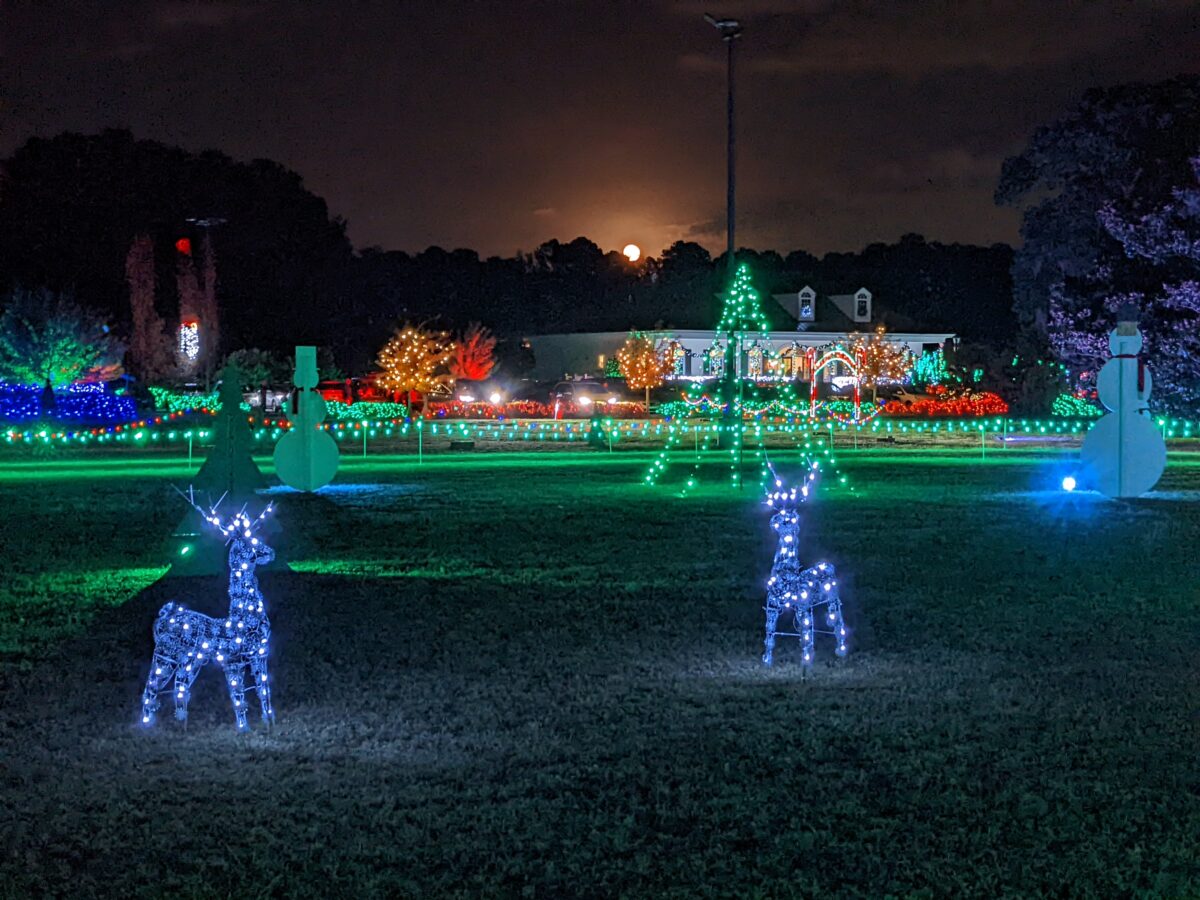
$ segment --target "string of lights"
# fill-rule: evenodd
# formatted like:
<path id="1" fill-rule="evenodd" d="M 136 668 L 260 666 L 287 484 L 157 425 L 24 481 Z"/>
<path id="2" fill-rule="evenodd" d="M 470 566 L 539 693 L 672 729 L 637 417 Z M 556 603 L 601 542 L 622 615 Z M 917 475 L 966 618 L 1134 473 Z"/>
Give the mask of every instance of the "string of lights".
<path id="1" fill-rule="evenodd" d="M 799 417 L 743 421 L 742 429 L 762 427 L 765 433 L 824 434 L 831 428 L 838 434 L 880 437 L 969 434 L 992 436 L 1001 441 L 1042 436 L 1083 436 L 1095 423 L 1096 419 L 1034 419 L 999 417 L 986 418 L 894 420 L 881 416 L 862 423 Z M 591 421 L 442 420 L 438 421 L 405 418 L 322 423 L 324 428 L 338 441 L 372 439 L 416 439 L 420 431 L 424 436 L 487 441 L 585 441 L 593 426 Z M 206 440 L 211 431 L 194 419 L 185 421 L 183 413 L 172 413 L 118 425 L 71 430 L 55 429 L 43 423 L 31 428 L 6 428 L 0 435 L 6 445 L 58 444 L 63 446 L 169 444 Z M 647 436 L 662 437 L 676 430 L 681 440 L 692 435 L 714 434 L 725 426 L 713 421 L 645 420 L 605 419 L 600 422 L 613 441 Z M 1166 439 L 1188 439 L 1200 437 L 1200 421 L 1162 417 L 1154 420 Z M 248 417 L 256 442 L 274 442 L 290 425 L 282 419 Z"/>

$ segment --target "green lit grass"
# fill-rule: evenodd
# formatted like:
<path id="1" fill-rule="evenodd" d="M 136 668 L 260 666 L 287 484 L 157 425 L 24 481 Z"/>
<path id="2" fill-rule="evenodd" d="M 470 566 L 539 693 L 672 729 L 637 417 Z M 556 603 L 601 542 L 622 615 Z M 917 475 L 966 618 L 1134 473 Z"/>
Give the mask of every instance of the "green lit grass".
<path id="1" fill-rule="evenodd" d="M 851 658 L 803 679 L 789 646 L 770 672 L 759 666 L 762 583 L 774 548 L 755 496 L 707 483 L 685 501 L 638 484 L 651 453 L 546 452 L 345 458 L 336 485 L 318 495 L 275 492 L 294 570 L 263 578 L 274 627 L 279 729 L 238 737 L 215 674 L 201 676 L 186 735 L 168 719 L 150 735 L 132 728 L 155 610 L 170 597 L 216 612 L 225 602 L 222 579 L 152 584 L 181 508 L 170 486 L 187 483 L 187 461 L 172 455 L 0 464 L 0 555 L 7 563 L 0 599 L 0 890 L 19 896 L 701 896 L 1194 896 L 1200 893 L 1197 746 L 1200 478 L 1193 456 L 1176 457 L 1153 498 L 1122 504 L 1053 490 L 1070 454 L 1032 450 L 919 452 L 881 447 L 840 454 L 856 493 L 822 491 L 806 520 L 807 555 L 824 554 L 841 568 L 855 642 Z"/>

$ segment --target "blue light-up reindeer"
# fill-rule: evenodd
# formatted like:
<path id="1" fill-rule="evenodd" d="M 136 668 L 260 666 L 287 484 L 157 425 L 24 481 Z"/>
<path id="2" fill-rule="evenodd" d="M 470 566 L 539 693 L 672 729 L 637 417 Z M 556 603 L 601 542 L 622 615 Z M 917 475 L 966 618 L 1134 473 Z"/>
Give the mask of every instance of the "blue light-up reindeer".
<path id="1" fill-rule="evenodd" d="M 817 474 L 817 464 L 814 463 L 801 487 L 787 488 L 771 468 L 774 483 L 765 503 L 775 511 L 771 519 L 772 528 L 778 533 L 779 540 L 767 586 L 765 637 L 763 664 L 772 665 L 776 636 L 792 636 L 801 639 L 803 665 L 812 666 L 815 653 L 814 637 L 816 633 L 832 634 L 836 641 L 836 652 L 839 657 L 847 654 L 847 631 L 843 617 L 834 566 L 823 562 L 801 570 L 798 555 L 800 524 L 799 508 L 808 498 Z M 814 623 L 819 613 L 823 614 L 827 628 L 817 628 Z M 792 631 L 780 631 L 782 617 L 784 627 L 790 623 Z"/>
<path id="2" fill-rule="evenodd" d="M 261 704 L 263 720 L 269 725 L 274 721 L 267 662 L 269 654 L 270 625 L 255 571 L 258 565 L 271 562 L 275 553 L 255 533 L 271 509 L 270 505 L 253 521 L 243 511 L 223 521 L 214 507 L 207 513 L 196 507 L 208 525 L 229 543 L 229 609 L 226 617 L 214 618 L 191 610 L 176 602 L 169 602 L 161 608 L 153 628 L 155 651 L 141 705 L 141 722 L 146 728 L 154 724 L 159 703 L 158 695 L 174 675 L 175 716 L 186 724 L 190 689 L 203 666 L 214 661 L 223 671 L 239 731 L 248 729 L 246 691 L 255 691 Z"/>

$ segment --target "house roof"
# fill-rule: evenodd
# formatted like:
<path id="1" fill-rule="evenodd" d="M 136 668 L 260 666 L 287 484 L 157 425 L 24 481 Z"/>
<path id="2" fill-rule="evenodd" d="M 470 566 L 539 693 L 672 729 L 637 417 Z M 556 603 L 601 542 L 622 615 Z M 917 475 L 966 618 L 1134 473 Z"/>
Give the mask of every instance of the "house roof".
<path id="1" fill-rule="evenodd" d="M 844 332 L 861 331 L 869 323 L 856 323 L 840 309 L 832 296 L 817 294 L 815 298 L 814 319 L 801 322 L 799 311 L 800 300 L 798 291 L 784 294 L 773 294 L 773 298 L 788 315 L 794 324 L 795 329 L 801 331 L 830 332 Z M 839 296 L 853 300 L 853 294 Z"/>
<path id="2" fill-rule="evenodd" d="M 871 319 L 866 322 L 857 322 L 845 311 L 853 310 L 858 294 L 863 288 L 851 293 L 826 295 L 815 291 L 814 319 L 801 322 L 799 314 L 799 291 L 771 295 L 794 324 L 795 330 L 803 332 L 872 332 L 879 324 L 885 324 L 889 331 L 922 332 L 919 324 L 881 304 L 878 298 L 871 294 Z"/>

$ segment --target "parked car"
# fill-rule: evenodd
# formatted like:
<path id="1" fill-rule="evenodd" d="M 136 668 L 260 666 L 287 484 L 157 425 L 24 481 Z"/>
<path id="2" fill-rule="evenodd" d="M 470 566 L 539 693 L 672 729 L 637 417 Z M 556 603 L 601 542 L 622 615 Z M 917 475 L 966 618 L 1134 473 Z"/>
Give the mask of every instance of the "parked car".
<path id="1" fill-rule="evenodd" d="M 512 398 L 510 393 L 501 382 L 493 379 L 488 379 L 481 381 L 463 381 L 456 383 L 454 390 L 454 400 L 461 403 L 489 403 L 495 406 L 504 403 Z"/>
<path id="2" fill-rule="evenodd" d="M 558 382 L 550 391 L 550 402 L 573 403 L 584 411 L 593 406 L 606 406 L 611 403 L 618 403 L 627 400 L 622 389 L 604 382 L 582 380 Z"/>
<path id="3" fill-rule="evenodd" d="M 914 392 L 909 385 L 894 385 L 896 386 L 880 387 L 878 394 L 879 403 L 884 403 L 892 401 L 899 402 L 908 407 L 917 402 L 932 399 L 928 394 Z"/>

